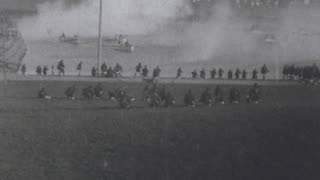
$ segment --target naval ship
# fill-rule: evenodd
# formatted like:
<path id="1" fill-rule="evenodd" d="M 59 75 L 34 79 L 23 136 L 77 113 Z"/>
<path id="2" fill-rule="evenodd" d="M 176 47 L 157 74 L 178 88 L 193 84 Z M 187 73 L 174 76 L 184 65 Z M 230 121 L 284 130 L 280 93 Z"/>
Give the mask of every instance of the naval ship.
<path id="1" fill-rule="evenodd" d="M 0 16 L 0 66 L 1 68 L 5 67 L 7 71 L 14 73 L 18 72 L 19 69 L 21 65 L 22 61 L 25 56 L 27 51 L 27 47 L 25 42 L 21 34 L 18 30 L 16 24 L 8 17 L 4 16 Z"/>

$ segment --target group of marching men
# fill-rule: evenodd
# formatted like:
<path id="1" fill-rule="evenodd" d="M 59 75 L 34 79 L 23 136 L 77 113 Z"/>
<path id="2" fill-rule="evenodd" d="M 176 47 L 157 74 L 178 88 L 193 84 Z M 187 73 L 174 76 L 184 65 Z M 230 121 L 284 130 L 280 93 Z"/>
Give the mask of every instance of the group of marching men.
<path id="1" fill-rule="evenodd" d="M 248 72 L 245 69 L 241 71 L 238 67 L 235 71 L 230 70 L 226 73 L 227 75 L 226 77 L 223 68 L 216 69 L 214 68 L 210 70 L 209 77 L 206 71 L 203 67 L 199 72 L 195 68 L 191 73 L 193 79 L 208 79 L 206 78 L 214 79 L 218 78 L 219 79 L 225 79 L 223 78 L 232 79 L 243 80 L 247 79 Z M 92 67 L 91 72 L 91 77 L 96 77 L 117 78 L 122 77 L 123 67 L 118 63 L 113 67 L 109 66 L 109 68 L 105 62 L 100 65 L 99 69 L 95 66 Z M 144 79 L 151 77 L 155 80 L 158 80 L 162 71 L 158 65 L 152 70 L 154 71 L 149 70 L 148 65 L 143 65 L 139 62 L 135 69 L 134 77 L 140 77 Z M 51 75 L 55 75 L 55 69 L 59 72 L 57 75 L 61 76 L 65 76 L 65 67 L 64 60 L 60 60 L 55 68 L 53 64 L 51 67 Z M 269 71 L 268 67 L 264 64 L 259 71 L 255 68 L 252 72 L 252 79 L 257 80 L 259 73 L 262 75 L 262 79 L 264 80 L 266 79 L 266 75 Z M 49 70 L 48 66 L 40 67 L 42 66 L 36 66 L 36 74 L 39 75 L 45 75 L 43 76 L 49 75 Z M 77 64 L 76 69 L 78 72 L 78 76 L 81 76 L 83 62 L 81 61 Z M 180 66 L 176 73 L 176 78 L 178 79 L 183 77 L 184 72 Z M 21 66 L 21 72 L 24 76 L 26 72 L 26 66 L 25 64 Z"/>
<path id="2" fill-rule="evenodd" d="M 188 90 L 184 96 L 183 101 L 184 105 L 188 107 L 207 106 L 211 107 L 218 104 L 224 104 L 228 101 L 232 104 L 239 104 L 241 101 L 241 94 L 238 88 L 232 87 L 229 92 L 228 99 L 225 99 L 225 94 L 224 90 L 221 86 L 217 85 L 212 93 L 210 88 L 205 88 L 197 99 L 191 89 Z M 147 84 L 143 90 L 143 101 L 146 102 L 149 107 L 173 107 L 176 103 L 175 96 L 171 92 L 167 90 L 165 86 L 159 88 L 157 84 Z M 119 88 L 111 91 L 107 91 L 107 99 L 118 103 L 119 107 L 124 109 L 132 107 L 133 102 L 137 100 L 135 98 L 127 94 L 125 88 Z M 100 98 L 104 98 L 104 91 L 101 83 L 96 84 L 98 85 L 92 86 L 88 86 L 82 89 L 82 97 L 86 99 Z M 245 97 L 245 102 L 258 104 L 261 100 L 262 91 L 260 86 L 256 83 L 251 87 L 250 87 Z M 77 88 L 74 84 L 66 89 L 64 93 L 66 97 L 71 100 L 75 100 Z M 52 98 L 46 90 L 45 88 L 41 88 L 38 94 L 38 99 L 45 99 L 49 100 Z"/>

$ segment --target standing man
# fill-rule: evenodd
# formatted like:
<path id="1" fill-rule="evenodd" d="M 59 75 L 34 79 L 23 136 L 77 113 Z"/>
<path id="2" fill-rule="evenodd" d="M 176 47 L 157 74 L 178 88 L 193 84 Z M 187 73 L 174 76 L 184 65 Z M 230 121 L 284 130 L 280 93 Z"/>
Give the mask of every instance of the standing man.
<path id="1" fill-rule="evenodd" d="M 61 59 L 58 63 L 57 67 L 58 71 L 58 75 L 60 76 L 63 75 L 64 77 L 65 73 L 65 67 L 63 59 Z"/>
<path id="2" fill-rule="evenodd" d="M 24 63 L 21 68 L 22 75 L 25 76 L 26 72 L 26 65 Z"/>
<path id="3" fill-rule="evenodd" d="M 42 71 L 43 71 L 43 75 L 45 75 L 46 77 L 48 70 L 49 70 L 47 66 L 45 66 Z"/>
<path id="4" fill-rule="evenodd" d="M 237 68 L 235 74 L 236 79 L 240 79 L 240 76 L 241 72 L 239 68 Z"/>
<path id="5" fill-rule="evenodd" d="M 96 77 L 97 75 L 97 70 L 95 66 L 93 66 L 91 70 L 91 73 L 92 77 Z"/>
<path id="6" fill-rule="evenodd" d="M 269 72 L 269 70 L 266 65 L 265 63 L 261 68 L 261 73 L 264 81 L 266 78 L 266 74 L 270 73 Z"/>
<path id="7" fill-rule="evenodd" d="M 243 80 L 247 79 L 247 72 L 248 71 L 244 70 L 242 72 L 242 79 L 245 79 Z"/>
<path id="8" fill-rule="evenodd" d="M 104 61 L 100 68 L 101 70 L 102 75 L 105 76 L 106 76 L 108 68 L 105 62 Z"/>
<path id="9" fill-rule="evenodd" d="M 192 73 L 192 78 L 194 79 L 198 78 L 198 74 L 196 68 Z"/>
<path id="10" fill-rule="evenodd" d="M 116 77 L 121 77 L 122 75 L 121 74 L 123 70 L 122 66 L 121 66 L 118 62 L 114 68 L 114 70 Z"/>
<path id="11" fill-rule="evenodd" d="M 149 77 L 148 76 L 149 71 L 148 68 L 146 64 L 142 70 L 142 74 L 143 78 Z"/>
<path id="12" fill-rule="evenodd" d="M 232 70 L 229 70 L 228 73 L 228 79 L 232 79 L 233 78 L 233 74 Z"/>
<path id="13" fill-rule="evenodd" d="M 176 78 L 179 79 L 181 78 L 183 72 L 181 67 L 179 67 L 177 71 L 177 73 Z"/>
<path id="14" fill-rule="evenodd" d="M 82 60 L 77 66 L 76 70 L 78 71 L 78 76 L 81 76 L 82 64 Z"/>
<path id="15" fill-rule="evenodd" d="M 161 70 L 159 66 L 158 66 L 154 69 L 153 74 L 153 79 L 158 80 L 159 80 L 160 76 L 160 74 Z"/>
<path id="16" fill-rule="evenodd" d="M 142 74 L 141 73 L 142 69 L 142 65 L 140 61 L 136 67 L 136 71 L 134 76 L 137 77 L 137 76 L 141 76 Z"/>
<path id="17" fill-rule="evenodd" d="M 115 73 L 114 72 L 112 68 L 113 67 L 109 67 L 107 71 L 106 77 L 109 78 L 113 78 Z"/>
<path id="18" fill-rule="evenodd" d="M 211 78 L 214 79 L 215 79 L 217 73 L 215 68 L 213 68 L 210 72 Z"/>
<path id="19" fill-rule="evenodd" d="M 202 68 L 202 70 L 200 72 L 200 78 L 205 79 L 206 79 L 206 73 L 204 68 Z"/>
<path id="20" fill-rule="evenodd" d="M 41 66 L 38 65 L 36 68 L 36 73 L 37 75 L 41 75 L 42 74 L 42 70 Z"/>
<path id="21" fill-rule="evenodd" d="M 219 68 L 218 73 L 219 78 L 222 79 L 223 78 L 224 70 L 221 68 Z"/>
<path id="22" fill-rule="evenodd" d="M 252 78 L 253 80 L 257 80 L 258 78 L 258 72 L 255 68 L 252 73 Z"/>

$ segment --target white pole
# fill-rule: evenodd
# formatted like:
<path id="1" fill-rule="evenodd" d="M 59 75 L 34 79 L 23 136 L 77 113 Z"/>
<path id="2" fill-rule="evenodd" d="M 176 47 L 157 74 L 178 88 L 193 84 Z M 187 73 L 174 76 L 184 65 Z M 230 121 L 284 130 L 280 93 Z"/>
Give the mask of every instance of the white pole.
<path id="1" fill-rule="evenodd" d="M 102 5 L 102 0 L 100 0 L 99 13 L 99 25 L 98 29 L 99 27 L 98 36 L 98 55 L 97 60 L 98 58 L 97 63 L 97 73 L 99 77 L 100 75 L 100 65 L 102 53 L 102 48 L 101 50 L 102 42 L 101 38 L 102 26 L 102 9 L 103 3 Z"/>

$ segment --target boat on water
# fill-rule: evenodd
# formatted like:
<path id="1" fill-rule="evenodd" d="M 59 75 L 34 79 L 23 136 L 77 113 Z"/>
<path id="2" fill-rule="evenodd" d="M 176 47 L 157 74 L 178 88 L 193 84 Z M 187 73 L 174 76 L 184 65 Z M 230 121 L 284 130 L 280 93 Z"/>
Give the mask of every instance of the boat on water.
<path id="1" fill-rule="evenodd" d="M 113 49 L 116 51 L 131 53 L 133 53 L 135 49 L 135 47 L 131 44 L 126 44 L 122 45 L 119 45 L 113 46 Z"/>
<path id="2" fill-rule="evenodd" d="M 77 35 L 72 36 L 74 37 L 69 37 L 67 36 L 63 33 L 59 38 L 59 42 L 64 43 L 75 44 L 79 44 L 79 36 Z"/>
<path id="3" fill-rule="evenodd" d="M 133 53 L 135 49 L 135 46 L 130 43 L 129 42 L 128 37 L 129 36 L 120 34 L 121 35 L 117 35 L 113 38 L 106 38 L 105 37 L 104 42 L 109 44 L 110 43 L 115 43 L 115 45 L 112 45 L 113 50 L 128 53 Z"/>
<path id="4" fill-rule="evenodd" d="M 22 61 L 25 56 L 27 51 L 27 47 L 25 42 L 21 34 L 18 30 L 16 25 L 10 18 L 6 17 L 0 17 L 0 67 L 4 67 L 8 70 L 7 71 L 15 73 L 18 72 L 20 67 L 22 63 Z"/>

